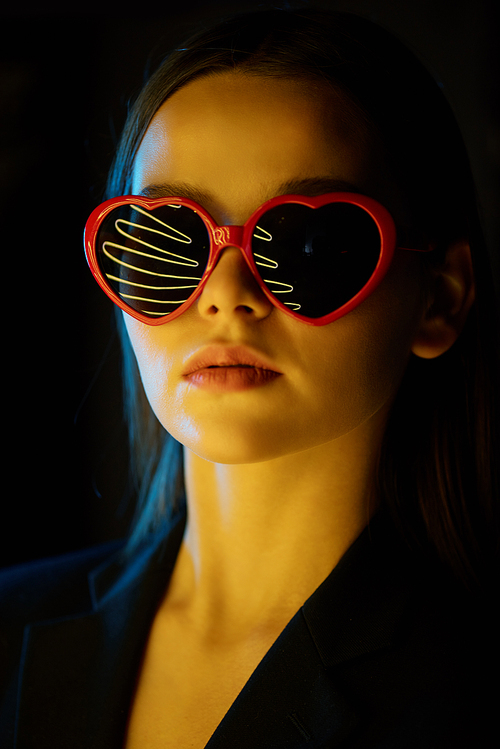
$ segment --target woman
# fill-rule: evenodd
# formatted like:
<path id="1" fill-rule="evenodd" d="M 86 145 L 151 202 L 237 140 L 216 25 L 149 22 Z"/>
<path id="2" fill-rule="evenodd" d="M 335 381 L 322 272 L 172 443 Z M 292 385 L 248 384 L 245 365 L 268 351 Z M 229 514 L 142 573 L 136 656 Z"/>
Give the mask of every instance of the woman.
<path id="1" fill-rule="evenodd" d="M 486 691 L 476 621 L 481 619 L 483 641 L 488 641 L 484 589 L 491 585 L 496 491 L 492 454 L 495 310 L 467 161 L 456 125 L 439 90 L 416 60 L 385 32 L 354 16 L 311 11 L 273 12 L 245 15 L 193 38 L 160 65 L 132 108 L 108 184 L 107 201 L 95 210 L 87 224 L 86 251 L 96 279 L 120 309 L 131 438 L 140 509 L 128 544 L 13 572 L 5 579 L 19 599 L 9 653 L 13 664 L 5 710 L 8 741 L 14 746 L 133 747 L 488 746 Z"/>

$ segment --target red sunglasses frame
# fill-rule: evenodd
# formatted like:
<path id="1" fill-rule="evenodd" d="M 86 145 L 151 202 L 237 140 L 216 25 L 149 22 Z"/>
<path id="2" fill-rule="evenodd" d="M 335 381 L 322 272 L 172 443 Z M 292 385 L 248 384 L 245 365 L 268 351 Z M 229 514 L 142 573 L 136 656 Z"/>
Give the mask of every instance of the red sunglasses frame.
<path id="1" fill-rule="evenodd" d="M 148 325 L 160 325 L 175 319 L 188 309 L 201 294 L 223 250 L 229 246 L 240 249 L 251 272 L 265 295 L 275 307 L 296 319 L 314 326 L 321 326 L 335 321 L 355 308 L 373 292 L 383 279 L 391 263 L 396 247 L 397 232 L 392 216 L 383 206 L 370 197 L 348 192 L 334 192 L 312 197 L 293 194 L 274 197 L 263 204 L 250 216 L 243 226 L 219 226 L 204 208 L 192 200 L 180 197 L 166 197 L 158 199 L 150 199 L 131 195 L 109 199 L 94 209 L 87 221 L 84 233 L 84 243 L 87 262 L 94 277 L 108 297 L 119 307 L 134 318 Z M 372 276 L 359 292 L 341 307 L 319 318 L 310 318 L 293 311 L 273 295 L 261 278 L 254 261 L 251 248 L 252 235 L 260 217 L 270 209 L 283 204 L 295 203 L 315 209 L 332 202 L 346 202 L 361 207 L 372 217 L 378 228 L 381 239 L 380 257 Z M 200 283 L 190 297 L 174 311 L 157 318 L 152 318 L 131 308 L 109 285 L 98 264 L 95 243 L 102 221 L 114 208 L 128 204 L 133 204 L 149 210 L 162 205 L 182 205 L 190 208 L 200 216 L 207 228 L 210 239 L 209 259 Z M 423 251 L 405 247 L 400 249 Z"/>

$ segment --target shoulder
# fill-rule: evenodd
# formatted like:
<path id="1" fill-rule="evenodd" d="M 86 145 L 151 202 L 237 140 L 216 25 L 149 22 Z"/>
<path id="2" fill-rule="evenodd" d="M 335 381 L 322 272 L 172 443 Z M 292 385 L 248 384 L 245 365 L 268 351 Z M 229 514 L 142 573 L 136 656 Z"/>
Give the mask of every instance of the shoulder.
<path id="1" fill-rule="evenodd" d="M 123 541 L 116 541 L 54 557 L 40 559 L 0 570 L 0 605 L 1 619 L 4 624 L 48 618 L 66 615 L 91 605 L 88 583 L 88 574 L 101 564 L 111 559 L 123 546 Z"/>
<path id="2" fill-rule="evenodd" d="M 13 717 L 16 712 L 16 702 L 19 678 L 23 655 L 25 633 L 33 622 L 56 619 L 91 609 L 92 603 L 88 579 L 89 573 L 112 558 L 122 546 L 121 542 L 113 542 L 51 558 L 46 558 L 2 569 L 0 574 L 0 734 L 3 740 L 8 741 L 13 734 Z"/>
<path id="3" fill-rule="evenodd" d="M 142 543 L 129 550 L 127 539 L 117 540 L 66 554 L 33 561 L 0 570 L 0 631 L 4 638 L 4 632 L 17 631 L 25 625 L 37 622 L 84 615 L 98 608 L 107 596 L 142 579 L 150 573 L 162 578 L 165 569 L 173 566 L 184 527 L 184 516 L 178 516 L 143 539 Z"/>
<path id="4" fill-rule="evenodd" d="M 24 632 L 27 626 L 37 621 L 52 620 L 92 610 L 92 597 L 89 585 L 89 573 L 99 567 L 109 562 L 122 546 L 122 542 L 112 542 L 90 548 L 54 557 L 32 561 L 0 570 L 0 668 L 2 679 L 6 678 L 18 662 L 22 652 Z"/>
<path id="5" fill-rule="evenodd" d="M 117 725 L 127 710 L 127 690 L 133 688 L 137 664 L 152 617 L 168 580 L 183 535 L 184 517 L 179 517 L 146 537 L 136 547 L 127 546 L 127 540 L 105 544 L 73 553 L 4 569 L 0 574 L 0 744 L 11 747 L 17 726 L 24 738 L 20 745 L 31 747 L 31 730 L 50 737 L 50 746 L 85 746 L 96 743 L 92 739 L 103 733 L 116 734 Z M 115 710 L 108 707 L 113 700 L 121 706 Z"/>

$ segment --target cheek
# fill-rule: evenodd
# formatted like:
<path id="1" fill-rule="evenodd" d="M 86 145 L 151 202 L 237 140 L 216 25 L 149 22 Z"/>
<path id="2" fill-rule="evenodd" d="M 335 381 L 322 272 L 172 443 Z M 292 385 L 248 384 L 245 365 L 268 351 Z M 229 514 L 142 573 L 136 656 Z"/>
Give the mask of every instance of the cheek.
<path id="1" fill-rule="evenodd" d="M 173 348 L 165 344 L 162 326 L 156 327 L 143 324 L 124 313 L 124 320 L 131 344 L 134 351 L 145 391 L 152 408 L 155 412 L 167 385 L 172 372 L 174 361 L 171 353 Z"/>
<path id="2" fill-rule="evenodd" d="M 150 405 L 158 420 L 167 431 L 183 444 L 194 443 L 199 439 L 199 426 L 191 414 L 185 403 L 185 387 L 179 387 L 182 367 L 181 363 L 186 344 L 190 339 L 190 328 L 183 325 L 182 319 L 163 326 L 149 326 L 141 323 L 128 315 L 124 314 L 124 321 L 137 362 L 145 393 Z"/>
<path id="3" fill-rule="evenodd" d="M 382 324 L 378 327 L 372 315 L 368 321 L 365 315 L 353 313 L 335 322 L 327 335 L 323 336 L 322 355 L 318 358 L 318 346 L 301 346 L 302 358 L 300 369 L 300 393 L 313 419 L 318 438 L 322 441 L 338 438 L 362 425 L 378 412 L 389 406 L 396 392 L 407 362 L 409 350 L 408 344 L 403 337 L 387 335 Z M 306 358 L 315 362 L 315 366 L 307 365 Z"/>
<path id="4" fill-rule="evenodd" d="M 420 280 L 420 266 L 417 260 L 409 254 L 397 259 L 390 273 L 370 298 L 348 315 L 327 327 L 323 343 L 321 362 L 321 376 L 317 379 L 324 382 L 323 406 L 331 413 L 341 405 L 341 415 L 337 409 L 336 418 L 342 417 L 345 429 L 351 421 L 351 427 L 369 417 L 385 405 L 389 407 L 396 394 L 411 353 L 411 347 L 423 313 L 424 303 Z"/>

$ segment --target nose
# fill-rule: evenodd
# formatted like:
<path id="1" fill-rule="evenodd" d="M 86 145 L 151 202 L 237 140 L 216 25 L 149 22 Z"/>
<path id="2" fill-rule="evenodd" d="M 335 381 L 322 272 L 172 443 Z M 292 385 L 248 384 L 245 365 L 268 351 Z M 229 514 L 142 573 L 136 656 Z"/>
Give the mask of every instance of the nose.
<path id="1" fill-rule="evenodd" d="M 241 251 L 236 247 L 228 247 L 222 251 L 217 263 L 208 279 L 198 300 L 198 311 L 204 317 L 213 321 L 217 315 L 220 320 L 234 316 L 244 317 L 244 319 L 258 321 L 268 316 L 274 307 L 264 293 L 252 273 Z"/>

